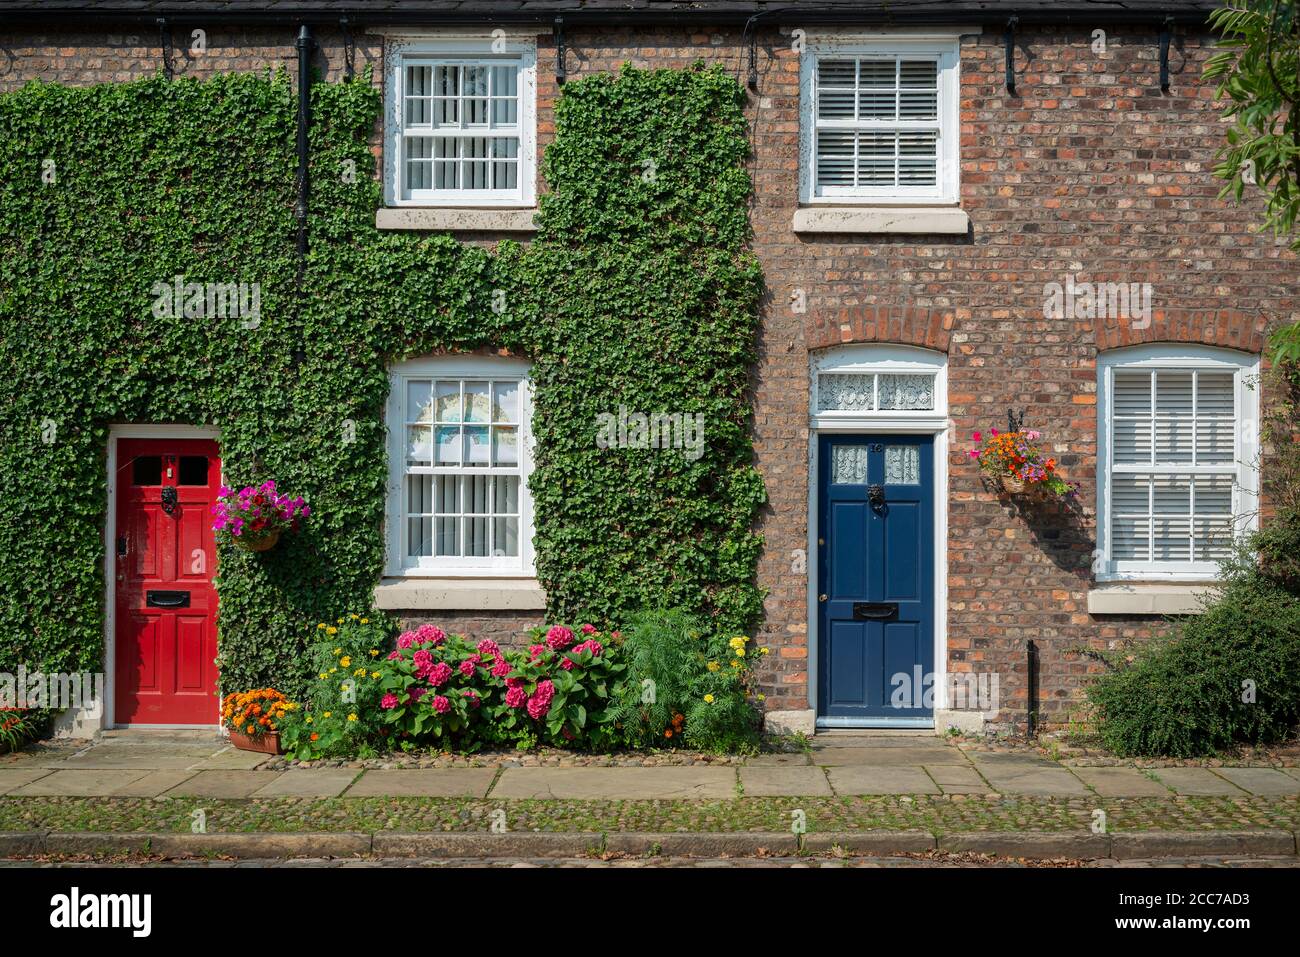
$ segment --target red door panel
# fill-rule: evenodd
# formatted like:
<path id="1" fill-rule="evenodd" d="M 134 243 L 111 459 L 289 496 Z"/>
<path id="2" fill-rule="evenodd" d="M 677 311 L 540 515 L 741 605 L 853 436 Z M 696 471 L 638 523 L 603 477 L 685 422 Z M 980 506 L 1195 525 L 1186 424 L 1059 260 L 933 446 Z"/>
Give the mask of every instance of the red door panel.
<path id="1" fill-rule="evenodd" d="M 115 721 L 120 724 L 210 725 L 217 721 L 216 624 L 217 598 L 212 582 L 215 572 L 215 544 L 209 515 L 221 480 L 217 444 L 210 440 L 123 440 L 119 440 L 116 511 L 118 539 L 115 543 Z"/>

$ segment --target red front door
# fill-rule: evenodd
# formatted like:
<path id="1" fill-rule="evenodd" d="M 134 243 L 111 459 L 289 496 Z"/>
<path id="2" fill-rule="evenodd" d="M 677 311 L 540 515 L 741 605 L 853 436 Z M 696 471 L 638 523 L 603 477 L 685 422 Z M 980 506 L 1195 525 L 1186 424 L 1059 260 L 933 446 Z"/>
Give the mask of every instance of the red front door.
<path id="1" fill-rule="evenodd" d="M 115 564 L 115 722 L 122 724 L 212 725 L 218 722 L 216 639 L 215 547 L 210 511 L 220 485 L 220 462 L 215 441 L 122 439 L 118 445 L 117 470 Z"/>

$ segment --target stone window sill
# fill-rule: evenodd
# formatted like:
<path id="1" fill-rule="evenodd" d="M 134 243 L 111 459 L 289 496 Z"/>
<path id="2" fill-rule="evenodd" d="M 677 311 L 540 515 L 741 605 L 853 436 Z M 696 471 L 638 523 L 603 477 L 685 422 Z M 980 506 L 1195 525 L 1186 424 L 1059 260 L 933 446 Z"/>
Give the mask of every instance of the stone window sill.
<path id="1" fill-rule="evenodd" d="M 451 231 L 462 232 L 507 232 L 532 233 L 537 231 L 533 221 L 536 208 L 467 208 L 445 207 L 383 207 L 376 211 L 376 228 L 383 230 Z"/>
<path id="2" fill-rule="evenodd" d="M 1203 610 L 1200 597 L 1216 587 L 1215 582 L 1185 583 L 1110 582 L 1092 585 L 1088 593 L 1088 613 L 1095 615 L 1179 615 L 1200 614 Z"/>
<path id="3" fill-rule="evenodd" d="M 795 233 L 814 234 L 940 234 L 965 235 L 969 228 L 969 215 L 957 207 L 883 207 L 861 206 L 800 207 L 794 214 L 792 228 Z"/>
<path id="4" fill-rule="evenodd" d="M 375 606 L 383 610 L 452 610 L 463 611 L 486 610 L 535 611 L 546 610 L 546 596 L 537 579 L 462 579 L 409 577 L 405 578 L 384 578 L 375 589 Z"/>

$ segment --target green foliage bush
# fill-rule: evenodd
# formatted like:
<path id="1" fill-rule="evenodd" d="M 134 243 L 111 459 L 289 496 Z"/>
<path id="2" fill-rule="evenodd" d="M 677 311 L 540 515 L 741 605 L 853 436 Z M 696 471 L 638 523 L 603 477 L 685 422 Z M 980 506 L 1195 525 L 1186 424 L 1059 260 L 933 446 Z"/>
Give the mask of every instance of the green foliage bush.
<path id="1" fill-rule="evenodd" d="M 1182 620 L 1170 633 L 1139 648 L 1132 660 L 1120 662 L 1086 691 L 1097 712 L 1099 732 L 1104 746 L 1118 754 L 1193 757 L 1212 754 L 1239 744 L 1269 744 L 1285 739 L 1300 719 L 1300 601 L 1284 588 L 1258 572 L 1248 558 L 1232 569 L 1229 579 L 1200 615 Z"/>
<path id="2" fill-rule="evenodd" d="M 659 601 L 686 607 L 723 634 L 745 630 L 762 611 L 754 575 L 761 539 L 751 530 L 764 496 L 747 431 L 747 375 L 753 360 L 762 278 L 746 251 L 747 148 L 740 86 L 722 70 L 626 71 L 568 83 L 559 102 L 536 240 L 527 246 L 505 242 L 494 253 L 441 236 L 379 233 L 373 223 L 381 195 L 370 147 L 382 100 L 369 79 L 313 87 L 311 250 L 299 285 L 294 222 L 294 92 L 283 75 L 225 75 L 206 82 L 158 79 L 81 88 L 36 83 L 0 96 L 0 362 L 8 371 L 0 386 L 0 669 L 97 670 L 102 662 L 104 451 L 110 422 L 179 422 L 219 425 L 225 484 L 240 486 L 270 478 L 306 497 L 313 515 L 300 536 L 265 554 L 219 549 L 219 668 L 227 691 L 272 685 L 298 699 L 308 686 L 305 652 L 324 609 L 367 607 L 383 563 L 386 368 L 395 360 L 444 351 L 509 349 L 533 359 L 537 568 L 555 619 L 614 622 Z M 674 450 L 600 449 L 595 442 L 597 416 L 620 408 L 705 415 L 704 454 L 693 460 Z M 251 331 L 238 319 L 153 318 L 151 286 L 180 274 L 193 281 L 261 283 L 261 323 Z M 507 308 L 491 308 L 500 289 Z"/>
<path id="3" fill-rule="evenodd" d="M 635 744 L 664 747 L 680 744 L 702 751 L 739 752 L 755 749 L 759 740 L 760 720 L 754 670 L 756 662 L 764 653 L 748 637 L 717 632 L 682 609 L 636 614 L 622 636 L 621 656 L 628 666 L 626 690 L 619 703 L 617 718 Z"/>

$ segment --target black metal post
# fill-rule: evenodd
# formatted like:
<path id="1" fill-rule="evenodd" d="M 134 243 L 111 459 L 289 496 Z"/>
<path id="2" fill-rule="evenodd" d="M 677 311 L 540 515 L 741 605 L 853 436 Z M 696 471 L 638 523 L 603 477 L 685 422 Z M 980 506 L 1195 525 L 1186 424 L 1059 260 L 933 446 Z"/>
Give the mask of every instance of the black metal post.
<path id="1" fill-rule="evenodd" d="M 297 249 L 299 257 L 299 278 L 301 279 L 305 266 L 305 258 L 308 251 L 309 163 L 309 132 L 311 116 L 310 103 L 312 37 L 310 29 L 306 24 L 301 24 L 296 43 L 298 58 L 297 171 L 297 197 L 295 211 L 297 222 Z"/>
<path id="2" fill-rule="evenodd" d="M 1018 23 L 1018 17 L 1012 15 L 1007 22 L 1004 35 L 1005 57 L 1005 84 L 1007 92 L 1012 95 L 1016 95 L 1016 82 L 1014 64 L 1015 30 Z"/>
<path id="3" fill-rule="evenodd" d="M 1161 31 L 1159 37 L 1159 79 L 1161 92 L 1169 92 L 1170 86 L 1169 59 L 1169 51 L 1173 21 L 1171 17 L 1166 17 L 1162 22 Z"/>
<path id="4" fill-rule="evenodd" d="M 1027 661 L 1027 738 L 1032 741 L 1035 737 L 1037 725 L 1038 697 L 1038 650 L 1033 640 L 1028 640 L 1026 645 Z"/>
<path id="5" fill-rule="evenodd" d="M 165 77 L 169 80 L 174 79 L 174 70 L 172 52 L 171 34 L 166 17 L 159 17 L 156 22 L 159 28 L 160 47 L 162 63 Z"/>
<path id="6" fill-rule="evenodd" d="M 563 85 L 567 77 L 565 61 L 567 52 L 565 42 L 563 17 L 558 16 L 554 18 L 554 26 L 556 49 L 556 58 L 555 77 L 557 85 Z"/>

